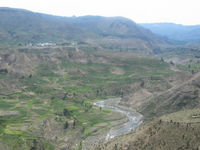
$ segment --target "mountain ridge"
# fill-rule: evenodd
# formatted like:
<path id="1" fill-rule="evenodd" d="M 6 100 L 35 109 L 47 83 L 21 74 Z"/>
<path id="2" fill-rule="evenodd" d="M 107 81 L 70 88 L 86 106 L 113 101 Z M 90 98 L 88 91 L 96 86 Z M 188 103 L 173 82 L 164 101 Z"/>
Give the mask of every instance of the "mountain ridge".
<path id="1" fill-rule="evenodd" d="M 119 43 L 122 42 L 121 47 L 123 49 L 132 49 L 136 48 L 141 49 L 151 49 L 159 46 L 169 44 L 166 40 L 154 34 L 150 31 L 137 24 L 133 21 L 127 18 L 121 17 L 110 17 L 94 16 L 68 17 L 63 17 L 33 12 L 22 9 L 2 8 L 1 6 L 0 11 L 0 16 L 2 21 L 0 23 L 0 41 L 3 43 L 9 41 L 9 43 L 19 43 L 26 44 L 31 43 L 48 42 L 63 43 L 67 41 L 80 41 L 96 43 L 99 45 L 102 45 L 107 48 L 114 47 L 118 47 Z M 111 41 L 112 45 L 106 43 L 106 41 Z"/>
<path id="2" fill-rule="evenodd" d="M 200 25 L 186 25 L 171 23 L 143 23 L 139 25 L 141 25 L 146 28 L 150 30 L 154 33 L 161 36 L 164 36 L 172 40 L 188 42 L 192 42 L 194 41 L 199 42 L 200 40 L 199 36 L 200 34 Z"/>

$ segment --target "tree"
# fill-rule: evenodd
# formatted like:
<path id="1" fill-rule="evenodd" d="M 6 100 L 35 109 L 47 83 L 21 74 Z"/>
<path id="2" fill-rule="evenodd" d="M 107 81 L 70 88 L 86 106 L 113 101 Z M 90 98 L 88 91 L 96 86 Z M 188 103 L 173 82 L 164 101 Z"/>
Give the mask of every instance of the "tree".
<path id="1" fill-rule="evenodd" d="M 76 120 L 74 120 L 73 123 L 73 129 L 75 129 L 76 124 Z"/>
<path id="2" fill-rule="evenodd" d="M 115 144 L 114 150 L 117 150 L 117 144 Z"/>
<path id="3" fill-rule="evenodd" d="M 70 113 L 68 109 L 66 107 L 63 111 L 63 115 L 66 116 L 70 116 Z"/>
<path id="4" fill-rule="evenodd" d="M 191 73 L 194 74 L 194 70 L 192 70 Z"/>
<path id="5" fill-rule="evenodd" d="M 37 150 L 38 148 L 37 144 L 38 145 L 37 139 L 36 141 L 34 138 L 33 143 L 33 145 L 30 150 Z"/>
<path id="6" fill-rule="evenodd" d="M 98 88 L 96 91 L 96 95 L 98 96 L 100 92 Z"/>
<path id="7" fill-rule="evenodd" d="M 144 87 L 144 82 L 143 80 L 140 84 L 141 87 Z"/>
<path id="8" fill-rule="evenodd" d="M 18 43 L 18 46 L 22 46 L 22 43 Z"/>
<path id="9" fill-rule="evenodd" d="M 30 73 L 29 78 L 32 78 L 32 74 L 31 75 Z"/>
<path id="10" fill-rule="evenodd" d="M 7 74 L 8 72 L 8 70 L 6 69 L 0 69 L 0 75 L 2 73 L 3 74 Z"/>
<path id="11" fill-rule="evenodd" d="M 69 126 L 69 124 L 67 120 L 64 125 L 64 129 L 67 129 Z"/>
<path id="12" fill-rule="evenodd" d="M 100 111 L 102 111 L 102 107 L 99 107 Z"/>
<path id="13" fill-rule="evenodd" d="M 172 61 L 169 62 L 171 63 L 169 64 L 174 65 L 174 62 Z"/>
<path id="14" fill-rule="evenodd" d="M 196 90 L 195 89 L 194 94 L 197 98 L 199 94 L 199 92 L 200 91 Z"/>

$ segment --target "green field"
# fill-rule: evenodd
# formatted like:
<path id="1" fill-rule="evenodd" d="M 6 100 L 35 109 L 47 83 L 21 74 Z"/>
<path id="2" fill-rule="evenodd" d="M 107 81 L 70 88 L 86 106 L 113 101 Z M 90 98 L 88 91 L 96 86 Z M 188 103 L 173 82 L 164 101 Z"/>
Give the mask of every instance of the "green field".
<path id="1" fill-rule="evenodd" d="M 117 117 L 115 113 L 107 110 L 93 107 L 93 103 L 98 100 L 104 99 L 110 97 L 118 97 L 130 92 L 125 87 L 134 83 L 139 82 L 143 79 L 148 79 L 158 83 L 166 76 L 177 73 L 170 69 L 170 65 L 159 60 L 155 60 L 150 58 L 122 56 L 119 54 L 113 55 L 107 52 L 96 52 L 88 53 L 87 51 L 73 52 L 64 48 L 57 51 L 57 49 L 49 49 L 48 53 L 44 50 L 32 49 L 31 51 L 28 47 L 25 51 L 13 50 L 24 55 L 31 60 L 30 54 L 37 58 L 42 57 L 37 65 L 32 62 L 33 67 L 30 73 L 26 72 L 26 75 L 21 75 L 22 71 L 26 70 L 26 66 L 21 70 L 17 70 L 18 76 L 10 72 L 15 69 L 11 64 L 8 73 L 0 75 L 2 83 L 10 79 L 11 84 L 16 83 L 15 93 L 8 93 L 0 97 L 0 109 L 3 113 L 0 124 L 0 140 L 5 149 L 26 149 L 35 148 L 42 145 L 44 149 L 53 149 L 57 146 L 61 146 L 64 142 L 66 138 L 69 140 L 76 138 L 70 147 L 74 147 L 75 143 L 80 143 L 82 140 L 100 130 L 107 129 L 112 123 L 112 121 L 123 119 L 122 115 Z M 44 137 L 55 134 L 54 141 Z M 55 127 L 55 131 L 47 132 L 47 128 L 52 128 Z M 50 56 L 56 60 L 54 63 L 49 57 Z M 49 127 L 44 123 L 49 121 Z M 62 56 L 66 52 L 68 56 Z M 12 113 L 17 113 L 9 115 L 9 111 Z M 5 91 L 7 87 L 2 87 Z M 61 129 L 56 129 L 57 125 Z M 58 132 L 66 133 L 65 135 Z M 20 63 L 25 63 L 20 60 Z M 98 61 L 99 58 L 102 62 Z M 13 76 L 15 79 L 13 82 Z M 98 125 L 103 123 L 103 125 Z"/>

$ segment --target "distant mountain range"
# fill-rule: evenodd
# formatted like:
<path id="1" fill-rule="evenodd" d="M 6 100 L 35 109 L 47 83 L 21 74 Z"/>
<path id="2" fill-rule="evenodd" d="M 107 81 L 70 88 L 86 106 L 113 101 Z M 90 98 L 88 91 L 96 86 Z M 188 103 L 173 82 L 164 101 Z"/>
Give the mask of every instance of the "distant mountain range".
<path id="1" fill-rule="evenodd" d="M 72 17 L 63 17 L 44 14 L 39 13 L 35 13 L 30 11 L 20 9 L 4 8 L 0 8 L 0 42 L 6 44 L 19 44 L 40 43 L 44 42 L 63 43 L 67 41 L 72 41 L 85 42 L 99 45 L 105 48 L 110 48 L 133 49 L 147 49 L 149 50 L 155 47 L 168 44 L 168 42 L 163 38 L 154 34 L 150 31 L 137 24 L 131 20 L 126 18 L 120 17 L 108 17 L 94 16 Z"/>
<path id="2" fill-rule="evenodd" d="M 182 41 L 189 42 L 195 42 L 193 41 L 199 42 L 200 40 L 200 25 L 187 26 L 178 24 L 170 23 L 150 23 L 148 24 L 141 24 L 143 27 L 148 29 L 152 31 L 152 32 L 161 36 L 164 36 L 172 40 Z"/>

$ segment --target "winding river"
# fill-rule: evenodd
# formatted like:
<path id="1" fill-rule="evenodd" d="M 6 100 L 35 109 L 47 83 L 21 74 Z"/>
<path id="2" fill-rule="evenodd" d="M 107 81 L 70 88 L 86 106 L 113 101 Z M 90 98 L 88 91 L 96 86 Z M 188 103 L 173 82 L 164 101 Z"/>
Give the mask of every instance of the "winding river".
<path id="1" fill-rule="evenodd" d="M 111 129 L 108 134 L 107 133 L 106 140 L 107 140 L 111 139 L 119 135 L 121 135 L 129 132 L 135 129 L 142 121 L 142 116 L 139 114 L 135 112 L 125 108 L 119 106 L 120 98 L 111 98 L 113 99 L 108 99 L 101 101 L 100 101 L 94 104 L 98 107 L 105 108 L 110 110 L 115 111 L 122 114 L 127 116 L 128 120 L 128 122 L 127 122 L 122 125 L 120 125 L 117 129 L 116 127 Z"/>

